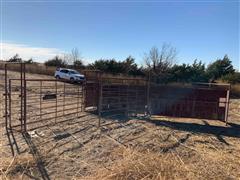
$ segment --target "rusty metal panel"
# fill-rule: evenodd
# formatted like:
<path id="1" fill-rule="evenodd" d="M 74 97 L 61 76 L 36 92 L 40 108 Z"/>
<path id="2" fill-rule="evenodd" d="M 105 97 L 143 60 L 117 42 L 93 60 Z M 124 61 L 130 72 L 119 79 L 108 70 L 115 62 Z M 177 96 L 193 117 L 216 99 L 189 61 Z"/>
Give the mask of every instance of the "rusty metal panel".
<path id="1" fill-rule="evenodd" d="M 203 118 L 208 119 L 212 119 L 225 120 L 225 116 L 227 105 L 228 100 L 227 95 L 227 89 L 214 87 L 214 88 L 196 86 L 184 87 L 168 86 L 152 86 L 150 94 L 151 109 L 151 113 L 154 114 L 171 116 L 182 117 Z"/>
<path id="2" fill-rule="evenodd" d="M 95 82 L 87 82 L 85 86 L 85 107 L 96 107 L 98 106 L 99 92 L 99 83 Z"/>
<path id="3" fill-rule="evenodd" d="M 143 113 L 148 113 L 154 115 L 158 115 L 179 117 L 202 118 L 207 119 L 226 120 L 227 107 L 228 103 L 227 92 L 229 91 L 228 88 L 207 87 L 201 86 L 174 86 L 162 85 L 150 84 L 149 91 L 147 86 L 140 85 L 138 86 L 129 84 L 127 85 L 123 83 L 113 84 L 109 83 L 102 86 L 102 100 L 101 107 L 103 114 L 111 112 L 114 113 L 124 113 L 128 112 Z M 149 99 L 149 107 L 145 108 L 148 104 L 148 97 Z"/>

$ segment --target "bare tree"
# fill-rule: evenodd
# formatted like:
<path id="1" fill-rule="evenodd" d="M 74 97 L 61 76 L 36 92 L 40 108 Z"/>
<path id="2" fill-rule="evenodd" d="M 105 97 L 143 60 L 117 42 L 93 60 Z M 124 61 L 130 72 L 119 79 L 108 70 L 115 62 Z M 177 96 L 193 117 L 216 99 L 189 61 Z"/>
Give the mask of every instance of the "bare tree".
<path id="1" fill-rule="evenodd" d="M 66 53 L 62 55 L 64 56 L 62 58 L 64 62 L 66 62 L 67 65 L 72 65 L 73 63 L 72 59 L 70 54 Z"/>
<path id="2" fill-rule="evenodd" d="M 79 52 L 77 48 L 73 48 L 71 52 L 71 58 L 74 64 L 75 60 L 76 61 L 80 60 L 80 56 Z"/>
<path id="3" fill-rule="evenodd" d="M 145 63 L 149 69 L 150 68 L 156 69 L 156 67 L 159 63 L 159 58 L 160 60 L 159 56 L 159 52 L 160 53 L 157 47 L 155 47 L 155 46 L 151 48 L 148 54 L 145 54 Z"/>
<path id="4" fill-rule="evenodd" d="M 80 65 L 83 66 L 83 63 L 81 59 L 80 54 L 77 48 L 73 48 L 71 51 L 71 53 L 67 53 L 63 55 L 63 58 L 66 63 L 67 61 L 67 63 L 69 67 L 80 68 Z"/>
<path id="5" fill-rule="evenodd" d="M 145 55 L 144 62 L 147 67 L 155 72 L 162 72 L 169 68 L 170 67 L 175 63 L 177 53 L 176 48 L 173 47 L 169 44 L 164 43 L 161 48 L 161 50 L 160 50 L 156 47 L 152 47 L 147 55 L 146 53 Z"/>
<path id="6" fill-rule="evenodd" d="M 83 69 L 85 67 L 83 61 L 82 62 L 80 54 L 77 48 L 73 48 L 71 52 L 71 58 L 73 63 L 72 63 L 74 67 L 74 68 L 78 68 Z"/>

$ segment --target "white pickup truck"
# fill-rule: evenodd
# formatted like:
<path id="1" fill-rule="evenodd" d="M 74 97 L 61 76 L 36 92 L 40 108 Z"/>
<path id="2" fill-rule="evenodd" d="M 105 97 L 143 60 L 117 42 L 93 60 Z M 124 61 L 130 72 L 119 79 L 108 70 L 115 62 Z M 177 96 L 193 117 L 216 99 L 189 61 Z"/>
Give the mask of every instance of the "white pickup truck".
<path id="1" fill-rule="evenodd" d="M 54 75 L 56 79 L 64 79 L 70 81 L 72 83 L 81 83 L 85 81 L 85 77 L 82 73 L 81 75 L 78 71 L 71 69 L 59 68 L 55 71 L 55 75 Z"/>

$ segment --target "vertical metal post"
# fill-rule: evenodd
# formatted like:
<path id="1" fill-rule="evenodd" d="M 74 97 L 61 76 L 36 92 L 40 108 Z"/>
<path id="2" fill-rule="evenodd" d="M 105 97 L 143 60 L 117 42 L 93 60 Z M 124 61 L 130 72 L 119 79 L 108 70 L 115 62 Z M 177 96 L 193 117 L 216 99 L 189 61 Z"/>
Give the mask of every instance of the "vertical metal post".
<path id="1" fill-rule="evenodd" d="M 9 88 L 8 86 L 9 90 L 8 95 L 9 100 L 8 104 L 9 103 L 8 109 L 9 109 L 8 113 L 9 111 L 9 116 L 8 114 L 9 118 L 9 125 L 10 129 L 12 129 L 11 118 L 11 108 L 12 110 L 11 106 L 12 102 L 11 104 L 11 79 L 9 79 Z"/>
<path id="2" fill-rule="evenodd" d="M 147 115 L 150 115 L 151 117 L 150 108 L 150 72 L 149 70 L 147 85 Z"/>
<path id="3" fill-rule="evenodd" d="M 135 108 L 135 112 L 134 116 L 137 116 L 138 112 L 138 106 L 139 108 L 138 99 L 138 88 L 136 85 L 135 90 L 135 103 L 134 104 Z"/>
<path id="4" fill-rule="evenodd" d="M 56 96 L 55 107 L 55 123 L 56 125 L 57 117 L 57 103 L 58 105 L 57 98 L 57 81 L 55 81 L 55 92 Z"/>
<path id="5" fill-rule="evenodd" d="M 84 82 L 82 86 L 82 93 L 81 106 L 81 112 L 83 112 L 85 108 L 85 96 L 86 98 L 85 94 L 86 86 L 86 82 Z"/>
<path id="6" fill-rule="evenodd" d="M 21 105 L 20 111 L 21 115 L 20 119 L 21 123 L 21 130 L 23 133 L 23 72 L 22 74 L 23 70 L 23 65 L 24 64 L 20 63 L 20 77 L 21 81 L 20 82 L 20 87 L 21 85 L 20 91 Z"/>
<path id="7" fill-rule="evenodd" d="M 40 94 L 39 92 L 40 96 L 40 100 L 39 98 L 40 102 L 40 120 L 42 120 L 42 81 L 40 81 Z"/>
<path id="8" fill-rule="evenodd" d="M 80 92 L 79 87 L 81 86 L 78 86 L 77 97 L 77 118 L 79 114 L 79 100 Z"/>
<path id="9" fill-rule="evenodd" d="M 63 92 L 63 117 L 65 114 L 65 93 L 66 95 L 65 88 L 65 83 L 64 81 L 64 85 L 63 89 L 64 87 Z"/>
<path id="10" fill-rule="evenodd" d="M 24 100 L 24 132 L 27 132 L 27 122 L 26 124 L 27 118 L 27 93 L 26 95 L 27 91 L 26 76 L 26 65 L 24 62 L 23 67 L 23 74 L 24 88 L 24 98 L 23 96 Z"/>
<path id="11" fill-rule="evenodd" d="M 227 93 L 226 98 L 225 111 L 225 122 L 227 126 L 228 120 L 228 116 L 229 106 L 229 102 L 230 90 L 228 90 Z"/>
<path id="12" fill-rule="evenodd" d="M 7 78 L 8 80 L 7 75 L 7 64 L 5 64 L 5 127 L 7 132 L 8 128 L 8 104 L 7 106 L 8 102 L 8 95 L 7 82 Z"/>
<path id="13" fill-rule="evenodd" d="M 101 124 L 101 118 L 102 104 L 102 79 L 100 76 L 99 87 L 99 95 L 98 110 L 98 128 L 100 128 Z"/>
<path id="14" fill-rule="evenodd" d="M 88 87 L 87 83 L 87 79 L 84 84 L 83 91 L 83 100 L 82 104 L 83 102 L 83 107 L 82 111 L 85 111 L 87 100 L 86 101 L 87 95 L 87 85 Z"/>

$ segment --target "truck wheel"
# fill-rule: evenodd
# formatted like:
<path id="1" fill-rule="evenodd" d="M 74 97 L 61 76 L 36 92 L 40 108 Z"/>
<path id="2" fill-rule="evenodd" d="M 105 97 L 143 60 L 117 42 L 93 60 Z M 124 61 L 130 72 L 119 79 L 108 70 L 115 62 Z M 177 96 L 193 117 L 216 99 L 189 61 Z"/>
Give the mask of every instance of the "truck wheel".
<path id="1" fill-rule="evenodd" d="M 58 76 L 57 74 L 56 79 L 59 80 L 60 78 L 59 74 Z"/>

